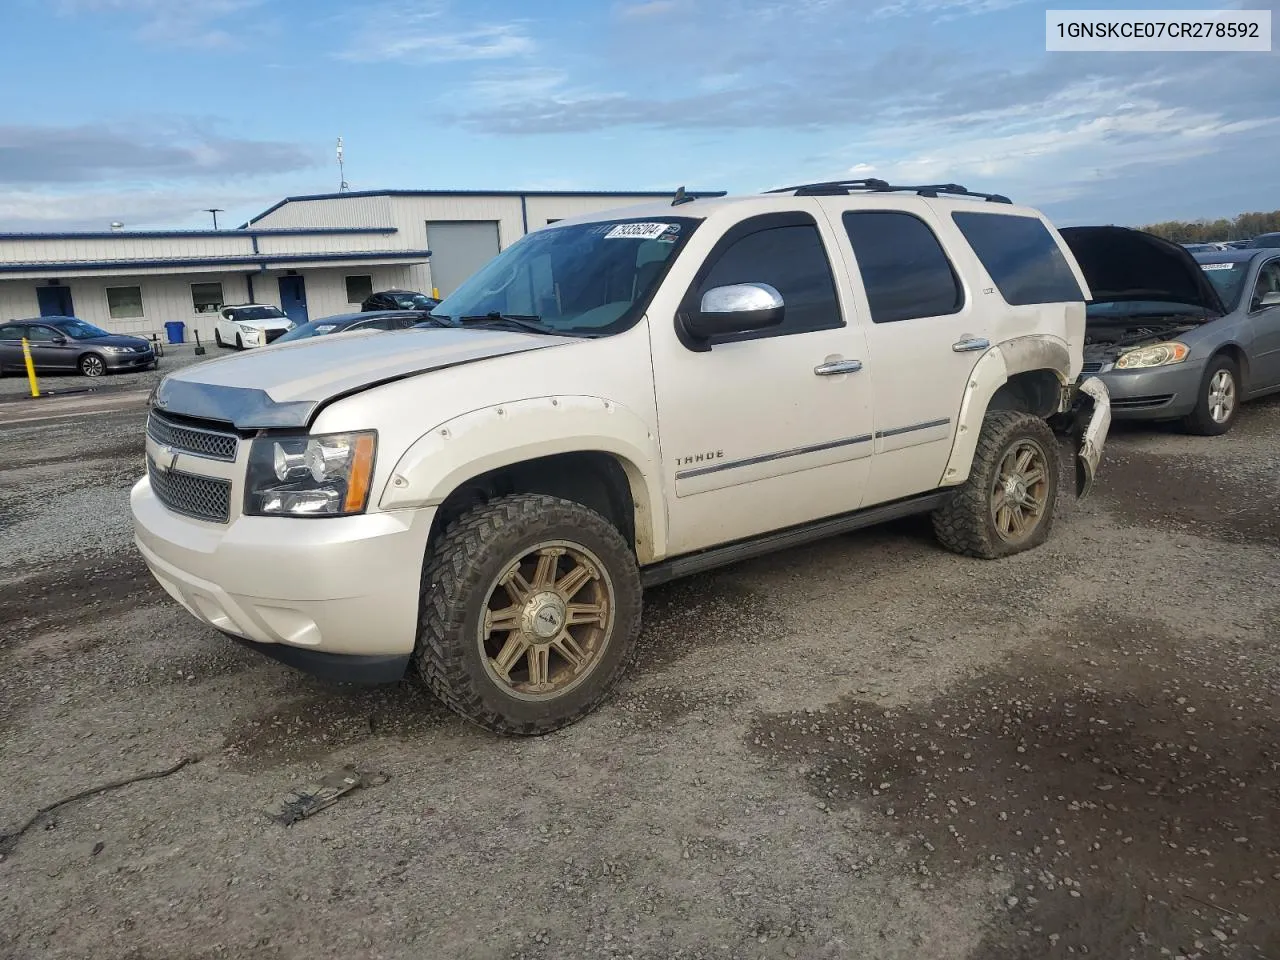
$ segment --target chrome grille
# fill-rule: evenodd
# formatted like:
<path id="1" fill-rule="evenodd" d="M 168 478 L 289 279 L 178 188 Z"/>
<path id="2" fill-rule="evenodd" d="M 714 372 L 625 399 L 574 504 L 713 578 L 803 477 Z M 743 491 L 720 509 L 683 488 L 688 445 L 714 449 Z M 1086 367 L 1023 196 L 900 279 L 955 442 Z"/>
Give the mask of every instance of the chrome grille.
<path id="1" fill-rule="evenodd" d="M 229 519 L 231 481 L 224 479 L 201 476 L 175 470 L 161 471 L 152 459 L 148 457 L 148 474 L 152 490 L 160 501 L 170 510 L 197 519 L 225 524 Z"/>
<path id="2" fill-rule="evenodd" d="M 148 416 L 147 427 L 148 435 L 157 443 L 171 448 L 176 451 L 210 459 L 232 462 L 237 458 L 238 437 L 232 434 L 185 426 L 166 419 L 153 412 Z"/>

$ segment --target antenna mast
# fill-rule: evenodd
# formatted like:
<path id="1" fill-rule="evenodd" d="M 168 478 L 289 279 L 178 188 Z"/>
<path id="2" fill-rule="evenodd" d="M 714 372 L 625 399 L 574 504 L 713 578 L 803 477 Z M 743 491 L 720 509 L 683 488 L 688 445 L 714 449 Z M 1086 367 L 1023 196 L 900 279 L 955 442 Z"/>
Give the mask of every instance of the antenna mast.
<path id="1" fill-rule="evenodd" d="M 349 189 L 349 185 L 345 178 L 344 165 L 344 153 L 343 138 L 339 136 L 336 142 L 336 156 L 340 175 L 339 192 L 345 192 Z"/>

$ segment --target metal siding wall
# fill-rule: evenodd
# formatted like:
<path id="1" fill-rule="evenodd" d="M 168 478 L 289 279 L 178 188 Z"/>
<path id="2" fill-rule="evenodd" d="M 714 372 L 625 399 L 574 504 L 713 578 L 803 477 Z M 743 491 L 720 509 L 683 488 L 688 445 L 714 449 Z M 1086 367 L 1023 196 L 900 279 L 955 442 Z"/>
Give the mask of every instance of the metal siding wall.
<path id="1" fill-rule="evenodd" d="M 529 196 L 527 200 L 529 227 L 530 232 L 547 225 L 547 220 L 552 218 L 563 219 L 601 211 L 625 208 L 634 205 L 647 203 L 652 204 L 656 198 L 635 196 L 546 197 Z"/>
<path id="2" fill-rule="evenodd" d="M 298 270 L 304 282 L 309 320 L 313 322 L 322 317 L 355 312 L 361 308 L 359 303 L 349 303 L 346 298 L 346 277 L 350 275 L 371 275 L 374 291 L 409 286 L 408 268 L 403 266 L 371 266 Z M 270 271 L 266 274 L 255 274 L 254 283 L 257 302 L 280 305 L 278 277 L 284 275 L 284 271 Z"/>
<path id="3" fill-rule="evenodd" d="M 388 225 L 392 223 L 388 196 L 375 197 L 348 197 L 331 199 L 290 202 L 257 221 L 252 226 L 263 228 L 270 227 L 364 227 Z"/>
<path id="4" fill-rule="evenodd" d="M 243 255 L 253 252 L 250 236 L 233 234 L 223 237 L 134 238 L 122 234 L 112 239 L 68 239 L 24 238 L 20 240 L 0 240 L 0 262 L 57 262 Z"/>
<path id="5" fill-rule="evenodd" d="M 76 316 L 111 332 L 134 334 L 163 333 L 166 321 L 181 321 L 185 323 L 189 340 L 194 338 L 194 330 L 199 329 L 202 339 L 212 339 L 215 315 L 195 313 L 190 288 L 192 282 L 222 282 L 224 303 L 244 302 L 247 298 L 244 274 L 204 274 L 158 275 L 123 277 L 65 277 L 59 279 L 70 289 Z M 46 281 L 18 280 L 0 282 L 0 318 L 34 317 L 39 314 L 35 290 Z M 142 290 L 143 318 L 117 319 L 110 318 L 106 295 L 106 287 L 137 286 Z"/>

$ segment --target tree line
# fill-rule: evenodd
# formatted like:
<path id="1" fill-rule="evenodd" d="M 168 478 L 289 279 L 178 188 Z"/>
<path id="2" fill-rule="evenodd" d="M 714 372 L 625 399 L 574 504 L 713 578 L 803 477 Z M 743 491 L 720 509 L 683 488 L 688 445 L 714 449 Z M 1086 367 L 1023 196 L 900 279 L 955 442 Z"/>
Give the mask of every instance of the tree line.
<path id="1" fill-rule="evenodd" d="M 1259 212 L 1242 213 L 1234 218 L 1204 219 L 1193 221 L 1170 221 L 1143 226 L 1139 229 L 1178 243 L 1201 241 L 1221 241 L 1251 238 L 1260 234 L 1280 231 L 1280 210 L 1267 213 Z"/>

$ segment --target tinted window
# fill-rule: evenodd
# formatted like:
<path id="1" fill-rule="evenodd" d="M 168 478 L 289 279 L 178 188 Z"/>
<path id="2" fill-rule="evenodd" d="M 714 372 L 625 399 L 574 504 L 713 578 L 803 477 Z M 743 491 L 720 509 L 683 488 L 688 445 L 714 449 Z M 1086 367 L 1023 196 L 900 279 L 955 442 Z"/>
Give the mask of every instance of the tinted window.
<path id="1" fill-rule="evenodd" d="M 1263 298 L 1269 295 L 1280 295 L 1280 261 L 1272 260 L 1265 264 L 1260 269 L 1253 296 L 1253 305 L 1261 309 Z"/>
<path id="2" fill-rule="evenodd" d="M 1059 247 L 1041 220 L 1032 217 L 963 212 L 954 212 L 953 219 L 979 258 L 1007 303 L 1014 305 L 1082 301 L 1084 297 L 1079 285 Z"/>
<path id="3" fill-rule="evenodd" d="M 51 342 L 61 335 L 52 328 L 40 325 L 32 325 L 27 327 L 27 339 L 32 342 Z"/>
<path id="4" fill-rule="evenodd" d="M 843 325 L 830 264 L 817 227 L 812 225 L 794 225 L 768 228 L 749 233 L 734 241 L 720 254 L 697 287 L 698 302 L 706 291 L 722 285 L 752 282 L 769 284 L 779 291 L 785 304 L 783 325 L 762 331 L 722 338 L 717 338 L 717 342 L 835 328 Z"/>
<path id="5" fill-rule="evenodd" d="M 15 324 L 0 326 L 0 340 L 20 340 L 23 335 L 23 326 Z"/>
<path id="6" fill-rule="evenodd" d="M 843 220 L 866 290 L 873 323 L 883 323 L 956 313 L 963 304 L 963 293 L 953 269 L 937 237 L 925 222 L 911 214 L 889 211 L 845 212 Z"/>

